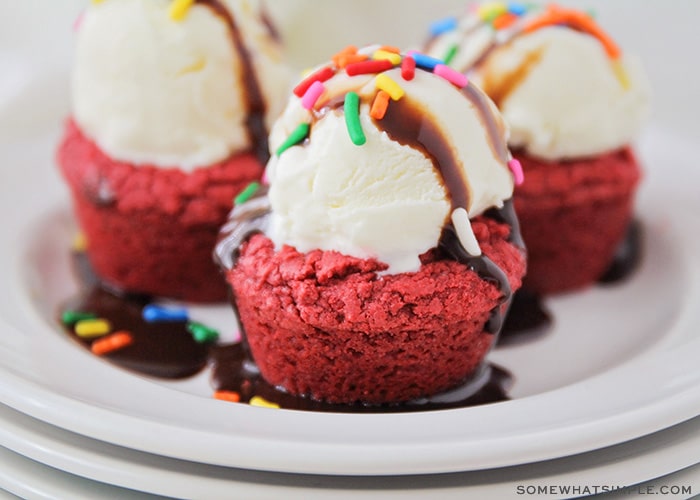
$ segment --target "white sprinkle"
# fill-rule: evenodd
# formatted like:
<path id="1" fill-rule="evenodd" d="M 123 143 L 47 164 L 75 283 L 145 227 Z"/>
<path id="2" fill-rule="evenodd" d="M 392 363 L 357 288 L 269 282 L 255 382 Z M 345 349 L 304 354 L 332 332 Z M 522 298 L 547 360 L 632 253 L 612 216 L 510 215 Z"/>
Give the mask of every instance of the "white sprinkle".
<path id="1" fill-rule="evenodd" d="M 481 250 L 474 234 L 470 223 L 468 214 L 465 209 L 460 207 L 454 210 L 451 215 L 451 219 L 455 228 L 458 239 L 466 251 L 472 256 L 481 256 Z"/>

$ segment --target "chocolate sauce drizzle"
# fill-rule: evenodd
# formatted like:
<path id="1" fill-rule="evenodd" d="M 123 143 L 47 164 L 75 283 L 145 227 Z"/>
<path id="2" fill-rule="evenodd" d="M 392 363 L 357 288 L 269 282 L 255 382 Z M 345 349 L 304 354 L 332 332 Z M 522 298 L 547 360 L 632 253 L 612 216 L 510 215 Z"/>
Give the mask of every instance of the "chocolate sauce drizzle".
<path id="1" fill-rule="evenodd" d="M 454 156 L 453 149 L 436 125 L 437 121 L 427 110 L 411 100 L 409 96 L 404 96 L 401 101 L 389 106 L 382 120 L 375 123 L 395 141 L 421 151 L 433 164 L 442 179 L 451 202 L 451 211 L 460 207 L 465 208 L 469 206 L 470 188 L 461 161 Z M 452 222 L 447 222 L 444 226 L 438 245 L 447 252 L 450 257 L 476 271 L 482 278 L 496 282 L 506 301 L 510 298 L 511 291 L 506 274 L 485 255 L 476 257 L 468 254 L 460 243 Z M 471 85 L 462 90 L 464 95 L 474 104 L 489 135 L 491 148 L 504 165 L 509 157 L 503 138 L 504 134 L 494 118 L 482 93 Z M 510 224 L 513 242 L 524 248 L 516 217 L 509 199 L 508 207 L 500 210 L 494 209 L 498 220 Z M 502 323 L 502 315 L 495 308 L 486 330 L 491 333 L 497 333 Z"/>
<path id="2" fill-rule="evenodd" d="M 133 339 L 133 343 L 125 348 L 103 355 L 105 359 L 117 365 L 135 372 L 166 379 L 178 379 L 191 376 L 199 372 L 206 366 L 209 354 L 209 345 L 197 343 L 187 328 L 186 322 L 173 322 L 147 323 L 142 317 L 142 308 L 153 300 L 150 296 L 125 293 L 103 283 L 96 277 L 85 253 L 73 254 L 74 267 L 78 275 L 81 287 L 79 293 L 67 301 L 62 307 L 62 311 L 80 311 L 92 313 L 110 322 L 114 331 L 128 331 Z M 89 349 L 92 342 L 75 335 L 73 324 L 65 325 L 65 331 L 77 342 L 84 347 Z"/>
<path id="3" fill-rule="evenodd" d="M 240 76 L 242 87 L 244 91 L 244 100 L 247 110 L 245 123 L 250 142 L 253 146 L 256 156 L 261 164 L 266 164 L 270 157 L 268 147 L 268 131 L 265 125 L 265 114 L 267 106 L 263 96 L 257 74 L 253 64 L 251 55 L 243 40 L 240 30 L 230 10 L 219 0 L 196 0 L 197 3 L 209 8 L 225 22 L 228 27 L 233 46 L 238 55 L 241 66 Z M 262 18 L 262 22 L 269 26 L 269 19 Z"/>
<path id="4" fill-rule="evenodd" d="M 507 394 L 512 385 L 513 377 L 505 370 L 494 365 L 484 365 L 481 371 L 464 384 L 444 393 L 399 404 L 365 405 L 360 403 L 350 404 L 331 404 L 305 397 L 295 396 L 267 383 L 260 374 L 256 366 L 251 360 L 244 345 L 235 344 L 218 348 L 213 353 L 213 385 L 218 390 L 228 390 L 238 392 L 243 402 L 247 402 L 255 395 L 278 405 L 282 408 L 309 411 L 352 413 L 390 413 L 460 408 L 509 400 Z"/>
<path id="5" fill-rule="evenodd" d="M 133 336 L 133 344 L 102 356 L 106 361 L 136 373 L 162 379 L 180 379 L 192 376 L 211 366 L 211 381 L 213 391 L 225 390 L 238 392 L 241 403 L 249 403 L 254 395 L 287 409 L 312 411 L 369 413 L 424 411 L 451 408 L 460 408 L 507 400 L 513 378 L 505 369 L 486 364 L 483 370 L 455 389 L 430 397 L 399 404 L 365 406 L 361 404 L 347 405 L 326 403 L 289 394 L 265 382 L 251 358 L 245 342 L 219 345 L 197 343 L 187 329 L 187 321 L 148 323 L 142 317 L 142 308 L 155 299 L 147 295 L 127 294 L 106 285 L 94 273 L 85 252 L 73 253 L 73 262 L 79 278 L 80 292 L 62 305 L 61 311 L 78 311 L 89 312 L 109 321 L 115 330 L 127 330 Z M 64 331 L 77 343 L 88 350 L 92 342 L 75 335 L 74 324 L 64 324 Z"/>

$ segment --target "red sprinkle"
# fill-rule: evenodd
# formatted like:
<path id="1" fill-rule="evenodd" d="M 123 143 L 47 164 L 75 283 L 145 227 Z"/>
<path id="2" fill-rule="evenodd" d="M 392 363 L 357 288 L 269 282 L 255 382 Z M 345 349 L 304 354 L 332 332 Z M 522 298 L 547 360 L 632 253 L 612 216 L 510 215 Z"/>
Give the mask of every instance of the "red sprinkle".
<path id="1" fill-rule="evenodd" d="M 411 57 L 404 57 L 401 64 L 401 75 L 404 80 L 409 81 L 413 79 L 415 74 L 415 69 L 416 65 L 415 60 Z"/>
<path id="2" fill-rule="evenodd" d="M 317 81 L 323 82 L 329 79 L 334 76 L 335 72 L 333 68 L 329 66 L 326 66 L 313 73 L 308 76 L 303 80 L 294 88 L 293 93 L 298 97 L 302 97 L 313 83 Z"/>
<path id="3" fill-rule="evenodd" d="M 347 65 L 345 69 L 349 76 L 353 76 L 362 74 L 377 73 L 393 68 L 395 66 L 389 60 L 383 59 L 385 60 L 370 60 Z"/>

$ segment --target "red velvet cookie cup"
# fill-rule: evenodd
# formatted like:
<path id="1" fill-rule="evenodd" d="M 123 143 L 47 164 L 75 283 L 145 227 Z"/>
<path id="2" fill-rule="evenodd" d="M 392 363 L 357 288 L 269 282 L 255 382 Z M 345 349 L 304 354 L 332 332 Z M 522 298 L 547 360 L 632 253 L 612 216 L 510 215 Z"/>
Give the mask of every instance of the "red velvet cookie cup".
<path id="1" fill-rule="evenodd" d="M 109 158 L 97 145 L 84 135 L 74 122 L 68 121 L 57 155 L 57 161 L 71 192 L 76 216 L 87 241 L 88 257 L 97 275 L 108 285 L 127 292 L 141 293 L 195 302 L 225 301 L 227 293 L 225 282 L 211 255 L 219 232 L 233 204 L 233 198 L 251 182 L 260 178 L 264 168 L 252 154 L 241 154 L 216 164 L 189 172 L 174 168 L 161 168 L 145 165 L 137 166 Z"/>
<path id="2" fill-rule="evenodd" d="M 548 162 L 518 152 L 514 153 L 522 164 L 526 181 L 515 189 L 514 202 L 521 226 L 521 233 L 528 249 L 528 271 L 522 287 L 538 294 L 551 294 L 581 289 L 593 284 L 605 273 L 632 220 L 635 192 L 641 177 L 641 170 L 631 148 L 626 148 L 592 158 L 558 162 Z"/>
<path id="3" fill-rule="evenodd" d="M 255 234 L 241 246 L 235 265 L 226 274 L 248 347 L 265 381 L 292 394 L 332 403 L 354 403 L 375 404 L 403 402 L 439 393 L 459 385 L 477 373 L 496 337 L 485 329 L 493 309 L 503 309 L 503 293 L 493 281 L 484 279 L 464 264 L 445 258 L 436 250 L 423 254 L 421 268 L 415 273 L 379 274 L 386 266 L 374 260 L 363 260 L 327 250 L 300 253 L 288 245 L 275 252 L 273 243 L 262 234 Z M 520 249 L 508 241 L 509 226 L 487 219 L 473 221 L 473 228 L 485 255 L 504 271 L 513 291 L 519 287 L 525 270 L 525 258 Z"/>

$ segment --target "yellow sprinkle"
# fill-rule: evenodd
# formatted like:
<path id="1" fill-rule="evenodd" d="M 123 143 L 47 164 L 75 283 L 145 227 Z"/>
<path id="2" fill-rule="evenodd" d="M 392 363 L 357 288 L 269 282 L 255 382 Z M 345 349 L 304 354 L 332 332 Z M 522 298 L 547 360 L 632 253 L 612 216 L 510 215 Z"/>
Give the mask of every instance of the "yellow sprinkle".
<path id="1" fill-rule="evenodd" d="M 630 89 L 630 84 L 629 77 L 625 69 L 622 64 L 619 60 L 612 61 L 613 70 L 622 87 L 626 90 Z"/>
<path id="2" fill-rule="evenodd" d="M 376 76 L 376 87 L 388 93 L 392 100 L 396 101 L 400 99 L 405 94 L 404 90 L 400 87 L 398 83 L 384 73 L 382 73 Z"/>
<path id="3" fill-rule="evenodd" d="M 181 69 L 177 74 L 179 77 L 186 74 L 199 72 L 205 68 L 207 63 L 206 58 L 202 57 L 192 64 Z"/>
<path id="4" fill-rule="evenodd" d="M 248 403 L 252 406 L 262 407 L 269 408 L 281 408 L 278 404 L 271 402 L 259 396 L 253 396 Z"/>
<path id="5" fill-rule="evenodd" d="M 88 339 L 103 336 L 111 331 L 111 325 L 107 320 L 101 319 L 85 319 L 77 322 L 74 327 L 77 336 Z"/>
<path id="6" fill-rule="evenodd" d="M 74 238 L 71 246 L 73 251 L 78 252 L 84 252 L 87 248 L 87 239 L 83 233 L 79 232 Z"/>
<path id="7" fill-rule="evenodd" d="M 505 3 L 501 2 L 489 2 L 480 6 L 477 11 L 479 17 L 483 20 L 488 21 L 508 11 L 508 8 Z"/>
<path id="8" fill-rule="evenodd" d="M 377 60 L 389 60 L 392 64 L 396 65 L 400 64 L 402 59 L 400 54 L 390 52 L 383 50 L 378 50 L 373 53 L 372 59 Z"/>
<path id="9" fill-rule="evenodd" d="M 169 14 L 170 18 L 176 21 L 180 21 L 184 19 L 191 6 L 195 3 L 196 0 L 173 0 L 170 6 L 169 10 Z"/>
<path id="10" fill-rule="evenodd" d="M 92 2 L 92 4 L 97 4 L 102 3 L 103 0 L 91 0 Z"/>

